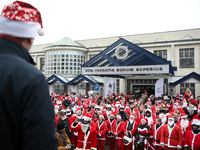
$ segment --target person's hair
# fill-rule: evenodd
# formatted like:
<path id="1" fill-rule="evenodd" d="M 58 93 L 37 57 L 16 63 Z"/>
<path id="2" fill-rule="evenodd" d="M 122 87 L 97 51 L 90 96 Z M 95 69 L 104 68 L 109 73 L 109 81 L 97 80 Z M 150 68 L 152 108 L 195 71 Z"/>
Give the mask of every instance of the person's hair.
<path id="1" fill-rule="evenodd" d="M 64 116 L 64 112 L 62 111 L 58 111 L 57 115 L 58 113 L 60 116 Z"/>
<path id="2" fill-rule="evenodd" d="M 26 38 L 15 37 L 17 38 L 17 39 L 21 41 L 21 42 L 25 40 Z"/>
<path id="3" fill-rule="evenodd" d="M 160 122 L 162 122 L 161 118 L 155 118 Z"/>

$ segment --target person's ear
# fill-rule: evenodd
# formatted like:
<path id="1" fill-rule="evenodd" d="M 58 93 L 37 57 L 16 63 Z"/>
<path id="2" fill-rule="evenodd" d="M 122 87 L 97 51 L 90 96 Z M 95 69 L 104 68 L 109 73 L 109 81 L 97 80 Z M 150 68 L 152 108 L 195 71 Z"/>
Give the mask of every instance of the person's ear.
<path id="1" fill-rule="evenodd" d="M 28 40 L 29 44 L 33 45 L 34 39 L 35 38 L 29 38 Z"/>

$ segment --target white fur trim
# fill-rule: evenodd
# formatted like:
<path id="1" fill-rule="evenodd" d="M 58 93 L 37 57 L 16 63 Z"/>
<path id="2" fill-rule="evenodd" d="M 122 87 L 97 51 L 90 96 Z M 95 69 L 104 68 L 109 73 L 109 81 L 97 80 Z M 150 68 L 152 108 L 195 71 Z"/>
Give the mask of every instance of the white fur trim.
<path id="1" fill-rule="evenodd" d="M 146 122 L 146 120 L 145 119 L 141 119 L 142 122 L 142 120 Z"/>
<path id="2" fill-rule="evenodd" d="M 8 19 L 4 17 L 0 16 L 0 34 L 4 34 L 16 37 L 29 38 L 35 38 L 37 36 L 39 23 L 35 22 L 25 22 L 19 21 Z"/>

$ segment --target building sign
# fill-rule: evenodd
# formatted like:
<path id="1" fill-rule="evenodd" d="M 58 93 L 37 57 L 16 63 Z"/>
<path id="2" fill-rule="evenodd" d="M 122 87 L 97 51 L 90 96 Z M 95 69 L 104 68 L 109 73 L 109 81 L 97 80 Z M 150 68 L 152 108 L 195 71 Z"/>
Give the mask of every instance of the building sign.
<path id="1" fill-rule="evenodd" d="M 106 67 L 82 67 L 82 74 L 85 75 L 109 75 L 116 74 L 114 75 L 131 74 L 168 74 L 169 72 L 169 65 L 148 65 L 144 66 L 144 65 L 142 66 L 124 66 Z"/>
<path id="2" fill-rule="evenodd" d="M 94 90 L 99 90 L 99 85 L 100 84 L 96 83 L 94 85 Z"/>

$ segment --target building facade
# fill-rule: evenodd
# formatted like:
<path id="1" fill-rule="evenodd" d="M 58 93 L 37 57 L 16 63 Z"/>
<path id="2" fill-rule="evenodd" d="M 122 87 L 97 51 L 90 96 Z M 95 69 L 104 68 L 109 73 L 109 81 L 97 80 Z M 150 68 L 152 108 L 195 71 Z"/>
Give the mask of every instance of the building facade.
<path id="1" fill-rule="evenodd" d="M 87 91 L 94 90 L 94 83 L 100 83 L 99 94 L 105 94 L 104 88 L 105 84 L 110 78 L 114 78 L 115 84 L 114 93 L 130 93 L 139 90 L 144 91 L 146 88 L 149 93 L 155 93 L 155 84 L 158 79 L 164 78 L 164 89 L 163 93 L 168 93 L 169 96 L 177 93 L 181 93 L 183 94 L 186 88 L 190 88 L 195 96 L 200 95 L 200 88 L 198 76 L 193 76 L 193 72 L 198 75 L 200 72 L 200 29 L 191 29 L 189 30 L 185 30 L 165 32 L 132 35 L 84 40 L 74 41 L 67 37 L 62 39 L 57 42 L 48 44 L 35 45 L 31 48 L 30 53 L 36 63 L 36 67 L 43 72 L 47 79 L 53 75 L 57 75 L 57 79 L 55 81 L 51 78 L 52 82 L 49 82 L 50 90 L 59 93 L 72 92 L 85 94 Z M 106 76 L 99 74 L 84 74 L 88 76 L 86 77 L 82 72 L 83 67 L 89 67 L 93 66 L 98 67 L 115 67 L 122 64 L 126 65 L 125 61 L 134 57 L 140 54 L 139 49 L 141 48 L 149 52 L 144 52 L 143 58 L 137 63 L 131 62 L 128 66 L 148 65 L 148 61 L 155 65 L 161 64 L 155 61 L 158 57 L 163 59 L 162 62 L 170 62 L 169 64 L 173 69 L 173 74 L 169 73 L 165 74 L 161 73 L 157 74 L 152 73 L 148 74 L 128 74 L 112 76 L 108 74 Z M 129 52 L 125 59 L 118 58 L 115 52 L 118 46 L 112 48 L 121 38 L 134 45 L 129 44 L 128 48 Z M 101 56 L 105 50 L 109 50 L 103 57 Z M 76 76 L 78 81 L 71 82 Z M 149 55 L 150 57 L 144 57 L 144 55 Z M 135 61 L 139 61 L 139 57 Z M 89 60 L 93 60 L 93 63 Z M 189 78 L 183 78 L 187 76 Z M 90 61 L 91 64 L 87 63 Z M 134 47 L 135 44 L 137 48 Z M 84 64 L 89 64 L 88 66 Z"/>

